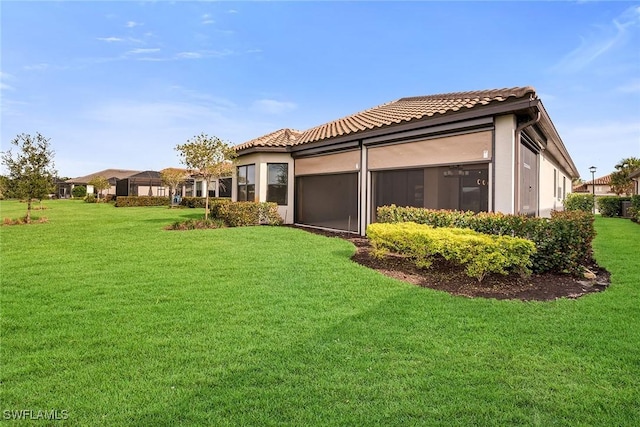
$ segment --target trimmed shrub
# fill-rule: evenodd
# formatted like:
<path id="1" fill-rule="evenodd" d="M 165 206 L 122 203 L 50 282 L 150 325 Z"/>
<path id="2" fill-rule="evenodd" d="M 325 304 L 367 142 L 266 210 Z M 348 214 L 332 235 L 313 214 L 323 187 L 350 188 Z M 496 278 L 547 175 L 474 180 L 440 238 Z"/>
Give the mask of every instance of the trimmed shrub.
<path id="1" fill-rule="evenodd" d="M 218 199 L 211 207 L 211 217 L 214 218 L 222 219 L 226 225 L 231 227 L 261 225 L 279 225 L 283 222 L 277 211 L 277 204 L 269 202 L 262 203 L 256 202 L 233 202 L 227 199 Z"/>
<path id="2" fill-rule="evenodd" d="M 206 229 L 215 229 L 222 228 L 225 226 L 224 222 L 220 219 L 191 219 L 184 221 L 178 221 L 164 228 L 170 230 L 183 230 Z"/>
<path id="3" fill-rule="evenodd" d="M 214 198 L 210 200 L 210 216 L 213 218 L 223 218 L 227 211 L 228 204 L 232 203 L 230 198 Z"/>
<path id="4" fill-rule="evenodd" d="M 84 197 L 84 202 L 89 203 L 97 203 L 98 201 L 94 194 L 87 194 L 85 198 Z"/>
<path id="5" fill-rule="evenodd" d="M 180 203 L 181 206 L 184 206 L 190 208 L 205 208 L 206 200 L 206 198 L 202 197 L 182 197 Z M 210 201 L 212 200 L 211 198 Z"/>
<path id="6" fill-rule="evenodd" d="M 568 272 L 574 274 L 581 274 L 583 265 L 592 261 L 592 241 L 595 235 L 595 230 L 593 225 L 594 217 L 592 213 L 580 211 L 553 211 L 550 218 L 529 217 L 522 215 L 511 215 L 500 213 L 480 213 L 425 209 L 421 208 L 399 207 L 392 205 L 378 208 L 378 222 L 394 222 L 411 221 L 436 227 L 451 227 L 468 228 L 481 233 L 524 238 L 533 241 L 536 246 L 536 252 L 533 256 L 533 271 L 537 273 L 550 272 Z"/>
<path id="7" fill-rule="evenodd" d="M 567 194 L 563 204 L 564 204 L 564 209 L 568 211 L 581 211 L 585 212 L 592 213 L 594 208 L 594 198 L 592 194 L 580 193 L 571 193 Z"/>
<path id="8" fill-rule="evenodd" d="M 412 222 L 393 223 L 375 223 L 367 226 L 367 233 L 374 248 L 374 255 L 381 256 L 388 250 L 406 256 L 414 261 L 418 267 L 428 268 L 436 257 L 441 257 L 458 265 L 464 266 L 467 275 L 481 281 L 490 273 L 507 274 L 511 272 L 530 274 L 531 257 L 536 251 L 534 243 L 529 240 L 507 236 L 496 236 L 479 233 L 469 229 L 443 227 L 437 228 Z"/>
<path id="9" fill-rule="evenodd" d="M 604 196 L 597 199 L 598 210 L 603 217 L 617 217 L 621 216 L 622 212 L 622 201 L 629 201 L 632 199 L 630 197 L 608 196 Z"/>
<path id="10" fill-rule="evenodd" d="M 153 206 L 169 206 L 170 202 L 169 197 L 149 196 L 118 196 L 116 199 L 115 207 L 130 207 Z"/>
<path id="11" fill-rule="evenodd" d="M 631 196 L 631 206 L 628 210 L 629 216 L 632 221 L 640 224 L 640 195 L 635 195 Z"/>
<path id="12" fill-rule="evenodd" d="M 72 196 L 76 198 L 83 198 L 87 195 L 87 191 L 85 186 L 79 185 L 81 186 L 74 186 L 72 190 Z"/>

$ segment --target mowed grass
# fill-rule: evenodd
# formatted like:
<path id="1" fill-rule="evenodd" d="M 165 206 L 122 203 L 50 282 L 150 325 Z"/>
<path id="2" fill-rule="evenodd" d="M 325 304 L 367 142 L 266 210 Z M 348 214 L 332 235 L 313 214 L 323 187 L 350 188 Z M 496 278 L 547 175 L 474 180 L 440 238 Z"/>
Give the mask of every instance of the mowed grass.
<path id="1" fill-rule="evenodd" d="M 640 227 L 627 220 L 597 218 L 596 259 L 613 273 L 609 290 L 577 299 L 542 303 L 462 298 L 396 281 L 353 263 L 349 259 L 355 249 L 349 242 L 285 227 L 258 227 L 212 230 L 166 231 L 162 228 L 173 221 L 202 215 L 202 209 L 124 208 L 68 201 L 44 202 L 48 209 L 35 214 L 49 218 L 49 224 L 0 227 L 2 249 L 0 410 L 67 410 L 70 418 L 55 425 L 404 425 L 638 425 L 640 408 Z M 25 205 L 6 201 L 0 205 L 2 218 L 23 216 Z"/>

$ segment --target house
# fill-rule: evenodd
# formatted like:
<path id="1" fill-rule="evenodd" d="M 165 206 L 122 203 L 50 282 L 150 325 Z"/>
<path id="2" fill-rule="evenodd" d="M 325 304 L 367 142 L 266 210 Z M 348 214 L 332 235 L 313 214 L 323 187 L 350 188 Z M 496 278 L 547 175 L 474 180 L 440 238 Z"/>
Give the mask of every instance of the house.
<path id="1" fill-rule="evenodd" d="M 118 180 L 116 184 L 116 196 L 169 196 L 168 190 L 163 184 L 160 172 L 148 170 L 134 174 Z"/>
<path id="2" fill-rule="evenodd" d="M 232 200 L 272 201 L 278 203 L 279 211 L 285 222 L 364 234 L 368 224 L 375 221 L 377 207 L 391 204 L 439 209 L 452 209 L 546 216 L 554 209 L 562 209 L 564 196 L 571 191 L 571 181 L 580 175 L 542 103 L 532 86 L 514 88 L 454 93 L 403 98 L 302 131 L 282 129 L 236 146 L 237 166 L 233 179 Z"/>
<path id="3" fill-rule="evenodd" d="M 85 186 L 87 190 L 87 194 L 94 194 L 95 192 L 93 186 L 88 183 L 93 179 L 101 176 L 105 178 L 110 182 L 111 186 L 109 189 L 103 191 L 103 195 L 116 195 L 116 187 L 118 180 L 124 179 L 136 174 L 140 173 L 140 171 L 133 170 L 111 169 L 107 169 L 84 176 L 69 179 L 64 182 L 71 184 L 71 189 L 76 186 L 81 185 Z"/>
<path id="4" fill-rule="evenodd" d="M 632 180 L 634 183 L 634 189 L 633 194 L 636 195 L 640 195 L 640 169 L 631 172 L 629 176 Z"/>
<path id="5" fill-rule="evenodd" d="M 587 181 L 573 188 L 574 192 L 582 193 L 595 194 L 595 196 L 614 196 L 617 194 L 611 190 L 611 174 L 596 178 L 592 180 Z"/>

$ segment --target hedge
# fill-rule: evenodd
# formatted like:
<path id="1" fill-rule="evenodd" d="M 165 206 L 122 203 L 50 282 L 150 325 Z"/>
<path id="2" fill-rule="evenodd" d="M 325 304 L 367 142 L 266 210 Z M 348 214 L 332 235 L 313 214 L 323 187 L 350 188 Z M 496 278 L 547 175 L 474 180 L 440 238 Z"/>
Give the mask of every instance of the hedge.
<path id="1" fill-rule="evenodd" d="M 597 199 L 598 209 L 600 213 L 603 217 L 617 217 L 621 216 L 622 212 L 622 201 L 629 201 L 633 200 L 629 197 L 609 196 L 602 196 Z"/>
<path id="2" fill-rule="evenodd" d="M 640 224 L 640 195 L 635 195 L 631 196 L 631 206 L 629 209 L 629 213 L 632 221 Z"/>
<path id="3" fill-rule="evenodd" d="M 211 217 L 223 220 L 226 225 L 230 227 L 261 225 L 279 225 L 283 222 L 277 210 L 277 204 L 269 202 L 262 203 L 258 202 L 233 202 L 227 199 L 218 199 L 213 202 L 210 209 Z"/>
<path id="4" fill-rule="evenodd" d="M 116 198 L 115 207 L 126 207 L 149 206 L 170 206 L 170 201 L 168 197 L 148 196 L 119 196 Z"/>
<path id="5" fill-rule="evenodd" d="M 182 197 L 180 203 L 181 206 L 184 206 L 190 208 L 205 208 L 205 204 L 206 200 L 204 197 Z M 211 199 L 210 197 L 210 201 L 214 199 Z"/>
<path id="6" fill-rule="evenodd" d="M 511 271 L 530 275 L 531 257 L 536 251 L 534 243 L 526 239 L 484 234 L 469 229 L 442 227 L 438 228 L 413 222 L 401 223 L 375 223 L 367 226 L 367 233 L 374 249 L 374 255 L 380 256 L 389 251 L 409 257 L 420 267 L 428 268 L 435 257 L 440 257 L 464 267 L 467 275 L 481 281 L 490 273 L 507 274 Z"/>
<path id="7" fill-rule="evenodd" d="M 592 262 L 592 241 L 595 236 L 594 217 L 591 213 L 579 211 L 552 211 L 551 218 L 530 217 L 522 215 L 510 215 L 499 213 L 479 213 L 406 207 L 390 206 L 378 207 L 377 216 L 378 222 L 389 223 L 410 221 L 435 227 L 449 227 L 468 228 L 481 233 L 496 235 L 504 235 L 532 240 L 536 247 L 536 252 L 533 256 L 533 271 L 537 273 L 550 272 L 582 274 L 582 266 Z"/>
<path id="8" fill-rule="evenodd" d="M 564 201 L 564 209 L 568 211 L 581 211 L 585 212 L 592 213 L 594 209 L 594 197 L 592 194 L 578 193 L 568 193 Z"/>

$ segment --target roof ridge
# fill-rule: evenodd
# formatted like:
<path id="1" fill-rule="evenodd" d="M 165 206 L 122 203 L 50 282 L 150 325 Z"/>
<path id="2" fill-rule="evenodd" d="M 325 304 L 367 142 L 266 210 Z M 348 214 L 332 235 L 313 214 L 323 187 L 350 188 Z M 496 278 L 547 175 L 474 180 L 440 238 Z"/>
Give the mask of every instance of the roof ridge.
<path id="1" fill-rule="evenodd" d="M 421 100 L 448 99 L 457 99 L 480 98 L 489 98 L 499 94 L 504 98 L 504 92 L 509 92 L 508 97 L 510 96 L 521 97 L 528 93 L 535 94 L 535 88 L 531 86 L 526 86 L 522 87 L 517 87 L 494 89 L 468 91 L 444 93 L 420 96 L 406 97 L 401 98 L 397 101 L 417 101 Z"/>

